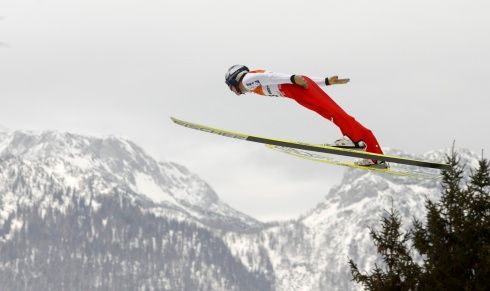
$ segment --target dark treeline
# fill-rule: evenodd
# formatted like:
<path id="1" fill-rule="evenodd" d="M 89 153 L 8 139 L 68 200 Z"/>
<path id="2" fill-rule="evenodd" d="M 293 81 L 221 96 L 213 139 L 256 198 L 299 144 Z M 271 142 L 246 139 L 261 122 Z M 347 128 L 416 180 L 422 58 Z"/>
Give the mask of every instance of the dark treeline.
<path id="1" fill-rule="evenodd" d="M 471 170 L 469 182 L 464 181 L 464 167 L 460 165 L 458 155 L 454 152 L 446 158 L 450 169 L 443 172 L 441 200 L 437 202 L 426 200 L 427 213 L 424 221 L 414 219 L 412 228 L 404 233 L 401 229 L 402 221 L 397 211 L 392 209 L 382 218 L 380 230 L 371 229 L 371 236 L 382 260 L 380 265 L 376 264 L 371 272 L 363 274 L 353 260 L 349 261 L 353 280 L 363 285 L 366 290 L 490 290 L 490 169 L 488 160 L 481 158 L 478 168 Z"/>
<path id="2" fill-rule="evenodd" d="M 100 196 L 97 200 L 89 201 L 71 193 L 54 193 L 53 197 L 70 197 L 71 201 L 65 209 L 45 207 L 38 205 L 24 206 L 18 205 L 0 229 L 0 281 L 2 290 L 270 290 L 274 289 L 269 276 L 249 271 L 235 258 L 222 240 L 207 230 L 192 224 L 166 219 L 143 211 L 122 195 Z"/>

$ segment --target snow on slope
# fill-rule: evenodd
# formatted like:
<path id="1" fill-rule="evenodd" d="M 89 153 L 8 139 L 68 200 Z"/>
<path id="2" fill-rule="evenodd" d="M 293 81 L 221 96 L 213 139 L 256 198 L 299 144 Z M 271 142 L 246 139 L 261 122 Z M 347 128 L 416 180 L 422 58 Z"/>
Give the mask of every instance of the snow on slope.
<path id="1" fill-rule="evenodd" d="M 243 263 L 253 269 L 261 265 L 257 258 L 264 253 L 270 258 L 276 277 L 277 290 L 357 290 L 360 286 L 352 284 L 348 262 L 350 257 L 364 270 L 370 270 L 377 260 L 376 252 L 369 234 L 369 228 L 379 226 L 380 219 L 392 205 L 400 213 L 405 228 L 410 227 L 413 217 L 424 218 L 426 197 L 434 200 L 440 197 L 440 180 L 422 180 L 393 176 L 382 175 L 367 171 L 348 169 L 338 187 L 334 187 L 316 207 L 296 220 L 275 224 L 255 235 L 229 234 L 226 240 L 236 256 L 240 257 Z M 477 163 L 477 156 L 467 150 L 459 150 L 461 157 L 468 167 L 475 167 Z M 446 151 L 438 151 L 425 154 L 419 158 L 443 161 Z M 409 155 L 391 149 L 390 154 L 397 155 Z"/>
<path id="2" fill-rule="evenodd" d="M 422 218 L 425 213 L 424 203 L 426 197 L 438 199 L 440 191 L 439 181 L 422 180 L 393 176 L 385 176 L 367 171 L 348 169 L 338 186 L 334 187 L 316 207 L 295 220 L 264 225 L 222 203 L 210 186 L 182 166 L 168 162 L 157 162 L 132 142 L 117 137 L 96 138 L 56 132 L 31 133 L 27 132 L 0 132 L 0 220 L 5 220 L 16 203 L 30 203 L 36 201 L 62 209 L 71 201 L 69 196 L 43 195 L 47 192 L 54 193 L 75 191 L 80 195 L 110 195 L 116 191 L 127 194 L 147 211 L 181 220 L 191 221 L 223 235 L 224 239 L 236 257 L 251 270 L 261 272 L 275 279 L 276 290 L 356 290 L 359 286 L 352 284 L 347 262 L 350 257 L 364 270 L 371 269 L 377 258 L 369 233 L 369 227 L 378 227 L 381 215 L 392 206 L 399 211 L 406 228 L 414 217 Z M 465 150 L 458 150 L 469 168 L 477 165 L 477 155 Z M 434 151 L 418 157 L 422 159 L 443 160 L 444 151 Z M 390 150 L 390 154 L 408 156 L 402 152 Z M 13 221 L 13 229 L 18 228 L 21 222 Z"/>
<path id="3" fill-rule="evenodd" d="M 59 203 L 61 208 L 69 202 L 69 197 L 64 197 L 58 202 L 51 201 L 50 197 L 44 197 L 44 187 L 55 185 L 63 190 L 72 189 L 84 196 L 109 194 L 115 190 L 126 193 L 154 213 L 179 219 L 190 219 L 201 225 L 226 229 L 244 229 L 257 227 L 261 224 L 254 219 L 233 209 L 221 201 L 209 185 L 182 166 L 169 162 L 157 162 L 135 144 L 125 139 L 116 137 L 97 138 L 51 131 L 37 133 L 14 131 L 0 133 L 0 192 L 13 194 L 12 187 L 17 187 L 17 183 L 10 178 L 17 174 L 17 180 L 23 180 L 22 187 L 25 187 L 24 195 L 17 197 L 26 203 L 43 200 L 47 203 Z M 3 201 L 7 204 L 16 201 L 7 194 L 2 198 L 10 201 Z"/>

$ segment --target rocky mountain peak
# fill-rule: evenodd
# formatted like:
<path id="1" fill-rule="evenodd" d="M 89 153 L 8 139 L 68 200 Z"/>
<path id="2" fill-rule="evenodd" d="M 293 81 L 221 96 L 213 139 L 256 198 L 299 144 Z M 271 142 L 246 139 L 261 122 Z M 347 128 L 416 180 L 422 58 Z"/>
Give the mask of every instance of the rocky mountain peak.
<path id="1" fill-rule="evenodd" d="M 26 187 L 37 187 L 55 182 L 60 187 L 71 188 L 85 195 L 99 195 L 108 194 L 116 189 L 125 193 L 133 199 L 142 203 L 160 215 L 167 215 L 193 219 L 205 225 L 220 225 L 228 229 L 237 226 L 243 228 L 260 226 L 256 220 L 233 209 L 221 201 L 213 189 L 205 182 L 183 166 L 170 162 L 157 162 L 140 147 L 127 139 L 113 136 L 101 138 L 56 131 L 46 131 L 38 133 L 22 131 L 12 131 L 0 134 L 0 168 L 4 167 L 5 171 L 22 163 L 22 167 L 30 169 L 22 174 Z M 2 185 L 12 185 L 7 183 Z"/>

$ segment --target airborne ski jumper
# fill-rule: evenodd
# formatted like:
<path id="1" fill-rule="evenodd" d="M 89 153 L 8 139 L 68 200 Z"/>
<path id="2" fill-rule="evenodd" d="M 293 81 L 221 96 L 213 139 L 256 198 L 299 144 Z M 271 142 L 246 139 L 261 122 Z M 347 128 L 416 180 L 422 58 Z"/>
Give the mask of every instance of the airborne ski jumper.
<path id="1" fill-rule="evenodd" d="M 377 154 L 384 154 L 373 133 L 344 111 L 319 85 L 346 84 L 350 79 L 340 79 L 336 76 L 328 78 L 315 78 L 299 75 L 293 75 L 270 72 L 263 70 L 249 70 L 246 66 L 240 65 L 234 65 L 227 72 L 225 76 L 226 82 L 231 91 L 238 95 L 244 94 L 250 92 L 260 95 L 278 97 L 285 97 L 293 99 L 301 105 L 316 112 L 339 127 L 343 137 L 335 141 L 333 146 L 347 148 L 360 149 Z M 368 159 L 362 159 L 355 162 L 359 166 L 382 168 L 388 168 L 388 164 L 383 161 Z"/>

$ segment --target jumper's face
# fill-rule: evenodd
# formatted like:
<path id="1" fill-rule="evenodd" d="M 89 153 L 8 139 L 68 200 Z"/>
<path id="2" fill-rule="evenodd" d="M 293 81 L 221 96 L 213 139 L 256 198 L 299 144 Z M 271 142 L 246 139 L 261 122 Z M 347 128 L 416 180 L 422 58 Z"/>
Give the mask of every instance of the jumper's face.
<path id="1" fill-rule="evenodd" d="M 237 90 L 238 89 L 234 87 L 236 86 L 229 86 L 229 89 L 237 95 L 239 95 L 243 94 L 241 91 Z"/>

